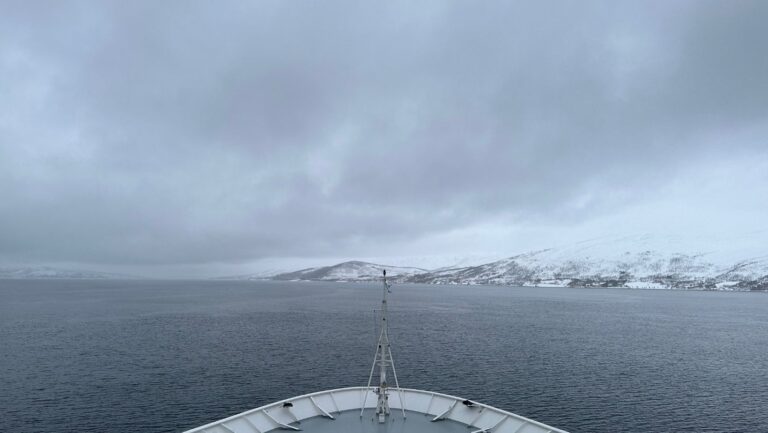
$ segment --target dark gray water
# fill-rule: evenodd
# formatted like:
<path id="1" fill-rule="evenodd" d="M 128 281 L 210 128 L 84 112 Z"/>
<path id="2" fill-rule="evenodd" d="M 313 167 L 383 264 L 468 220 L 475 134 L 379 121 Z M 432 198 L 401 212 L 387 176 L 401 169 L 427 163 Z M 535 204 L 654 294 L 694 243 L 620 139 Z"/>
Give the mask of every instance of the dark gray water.
<path id="1" fill-rule="evenodd" d="M 350 284 L 181 281 L 0 281 L 0 432 L 169 432 L 180 431 L 280 399 L 324 389 L 366 384 L 374 349 L 374 310 L 380 296 L 380 285 Z M 391 301 L 391 337 L 401 385 L 447 393 L 487 403 L 574 432 L 768 432 L 768 295 L 759 293 L 736 293 L 487 287 L 395 286 Z"/>

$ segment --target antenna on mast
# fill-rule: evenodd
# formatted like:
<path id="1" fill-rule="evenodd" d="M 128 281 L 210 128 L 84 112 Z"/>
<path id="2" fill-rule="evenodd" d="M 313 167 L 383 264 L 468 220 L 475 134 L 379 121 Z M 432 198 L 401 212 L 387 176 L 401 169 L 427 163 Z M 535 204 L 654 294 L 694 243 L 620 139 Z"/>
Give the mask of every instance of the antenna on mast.
<path id="1" fill-rule="evenodd" d="M 378 364 L 379 370 L 379 386 L 373 391 L 378 396 L 375 414 L 378 419 L 379 423 L 384 423 L 387 417 L 390 413 L 387 377 L 387 366 L 391 366 L 393 375 L 395 380 L 395 389 L 399 392 L 401 408 L 405 419 L 404 402 L 403 395 L 398 382 L 394 362 L 388 337 L 388 324 L 387 319 L 388 313 L 387 298 L 387 294 L 391 293 L 390 286 L 387 282 L 386 277 L 386 270 L 383 270 L 383 290 L 380 331 L 373 363 L 369 377 L 367 388 L 370 388 L 374 370 Z M 366 391 L 361 410 L 361 418 L 365 407 L 368 392 Z"/>

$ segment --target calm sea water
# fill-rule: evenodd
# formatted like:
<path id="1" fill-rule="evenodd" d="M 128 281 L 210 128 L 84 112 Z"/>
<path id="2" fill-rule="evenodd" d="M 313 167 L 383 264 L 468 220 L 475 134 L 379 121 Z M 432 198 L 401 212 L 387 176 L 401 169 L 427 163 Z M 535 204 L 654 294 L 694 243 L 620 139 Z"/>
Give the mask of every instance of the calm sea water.
<path id="1" fill-rule="evenodd" d="M 331 388 L 365 385 L 374 351 L 374 314 L 381 293 L 378 284 L 176 281 L 0 281 L 0 432 L 176 432 L 290 396 Z M 574 432 L 768 432 L 768 295 L 760 293 L 739 293 L 488 287 L 410 286 L 394 286 L 391 301 L 391 337 L 401 385 L 443 392 L 487 403 Z"/>

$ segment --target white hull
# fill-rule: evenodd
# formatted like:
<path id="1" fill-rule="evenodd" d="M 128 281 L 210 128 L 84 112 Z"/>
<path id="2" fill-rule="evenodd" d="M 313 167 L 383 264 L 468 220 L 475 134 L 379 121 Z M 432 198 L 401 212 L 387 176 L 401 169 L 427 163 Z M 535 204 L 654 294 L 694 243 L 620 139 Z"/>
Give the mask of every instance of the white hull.
<path id="1" fill-rule="evenodd" d="M 378 401 L 373 387 L 351 387 L 317 392 L 280 401 L 254 409 L 187 431 L 186 433 L 261 433 L 277 430 L 336 431 L 344 432 L 346 428 L 334 429 L 334 422 L 340 414 L 355 411 L 354 417 L 359 417 L 362 408 L 366 410 L 362 420 L 367 423 L 376 423 L 371 418 Z M 427 421 L 432 431 L 440 431 L 441 421 L 453 421 L 471 428 L 470 432 L 517 433 L 563 433 L 567 432 L 506 411 L 476 402 L 467 405 L 462 398 L 427 391 L 404 388 L 400 390 L 390 389 L 389 401 L 392 418 L 398 418 L 398 432 L 423 431 Z M 325 418 L 322 424 L 313 423 L 316 428 L 304 428 L 300 422 L 319 417 Z M 416 417 L 402 419 L 403 408 L 406 414 L 416 413 Z"/>

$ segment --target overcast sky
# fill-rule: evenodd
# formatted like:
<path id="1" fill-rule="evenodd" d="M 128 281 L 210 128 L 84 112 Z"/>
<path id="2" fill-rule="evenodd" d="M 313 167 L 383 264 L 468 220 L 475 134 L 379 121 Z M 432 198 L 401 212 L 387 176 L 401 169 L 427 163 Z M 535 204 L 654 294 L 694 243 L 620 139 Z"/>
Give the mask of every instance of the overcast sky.
<path id="1" fill-rule="evenodd" d="M 7 1 L 0 3 L 0 264 L 68 264 L 90 269 L 129 270 L 147 275 L 199 275 L 256 270 L 268 263 L 321 263 L 345 258 L 430 256 L 505 255 L 603 235 L 638 233 L 702 235 L 766 229 L 768 205 L 768 1 L 602 1 L 473 2 L 127 1 Z"/>

